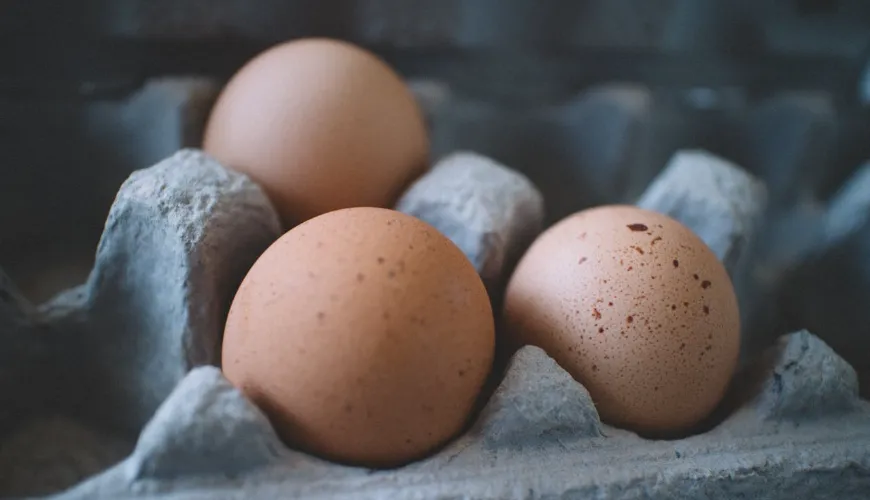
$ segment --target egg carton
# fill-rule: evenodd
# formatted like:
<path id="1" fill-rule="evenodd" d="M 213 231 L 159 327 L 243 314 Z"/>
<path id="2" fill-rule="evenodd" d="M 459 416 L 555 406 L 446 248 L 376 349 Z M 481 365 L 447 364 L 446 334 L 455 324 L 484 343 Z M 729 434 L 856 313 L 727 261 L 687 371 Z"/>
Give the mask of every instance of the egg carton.
<path id="1" fill-rule="evenodd" d="M 540 349 L 524 346 L 497 373 L 498 385 L 463 434 L 431 457 L 397 469 L 379 471 L 336 465 L 285 447 L 263 414 L 225 380 L 218 369 L 222 325 L 235 289 L 258 255 L 281 234 L 277 216 L 259 187 L 195 149 L 184 149 L 154 166 L 133 173 L 121 187 L 110 212 L 89 280 L 37 308 L 29 306 L 5 277 L 0 284 L 0 332 L 9 347 L 0 354 L 0 429 L 7 429 L 0 453 L 0 482 L 11 497 L 54 493 L 54 499 L 135 498 L 547 498 L 866 498 L 870 489 L 870 404 L 859 397 L 857 372 L 821 339 L 804 330 L 783 337 L 760 357 L 746 356 L 731 392 L 711 420 L 689 437 L 667 440 L 646 438 L 601 423 L 589 393 Z M 544 225 L 543 198 L 526 176 L 478 153 L 457 152 L 442 159 L 401 197 L 396 208 L 430 222 L 463 249 L 491 291 L 495 302 L 512 264 Z M 637 205 L 675 216 L 701 236 L 735 278 L 752 275 L 749 256 L 762 228 L 768 196 L 765 184 L 730 162 L 701 150 L 680 151 L 637 199 Z M 825 248 L 840 248 L 858 237 L 867 221 L 863 170 L 830 207 Z M 805 259 L 823 270 L 832 257 L 811 247 Z M 813 275 L 802 265 L 800 276 Z"/>
<path id="2" fill-rule="evenodd" d="M 420 0 L 411 5 L 401 0 L 308 1 L 259 0 L 254 8 L 236 0 L 203 0 L 167 1 L 117 0 L 111 4 L 100 5 L 77 2 L 55 7 L 50 16 L 37 4 L 23 3 L 0 20 L 0 27 L 4 32 L 49 35 L 62 28 L 66 33 L 139 40 L 174 41 L 180 39 L 212 40 L 227 37 L 242 40 L 274 40 L 325 33 L 380 46 L 423 48 L 487 48 L 503 46 L 541 46 L 565 48 L 609 48 L 704 54 L 737 50 L 741 54 L 780 54 L 803 56 L 855 56 L 866 44 L 868 9 L 864 2 L 852 0 L 832 4 L 809 2 L 762 2 L 740 6 L 726 0 L 700 0 L 689 3 L 672 0 L 639 3 L 634 0 L 617 0 L 551 4 L 543 8 L 532 3 L 518 1 L 454 0 Z"/>

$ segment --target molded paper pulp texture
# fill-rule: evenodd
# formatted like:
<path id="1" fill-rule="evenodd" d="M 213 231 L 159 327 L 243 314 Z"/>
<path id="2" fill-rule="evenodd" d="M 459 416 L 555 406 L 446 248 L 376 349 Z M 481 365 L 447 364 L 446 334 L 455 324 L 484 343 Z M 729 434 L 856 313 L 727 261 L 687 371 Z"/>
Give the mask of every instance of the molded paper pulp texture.
<path id="1" fill-rule="evenodd" d="M 393 471 L 371 471 L 330 464 L 287 448 L 279 441 L 264 415 L 224 379 L 216 366 L 224 313 L 245 271 L 280 232 L 275 212 L 259 188 L 245 177 L 230 172 L 200 152 L 188 149 L 133 175 L 123 185 L 112 208 L 89 281 L 37 309 L 28 306 L 5 276 L 0 282 L 0 332 L 7 347 L 0 356 L 1 380 L 32 380 L 39 391 L 24 390 L 20 385 L 0 385 L 5 446 L 0 451 L 0 492 L 23 495 L 58 492 L 57 499 L 130 498 L 407 498 L 734 498 L 866 498 L 870 483 L 870 405 L 858 398 L 857 372 L 824 341 L 806 330 L 784 336 L 761 356 L 752 356 L 721 411 L 702 434 L 674 441 L 652 441 L 602 424 L 587 391 L 538 348 L 524 347 L 511 358 L 500 384 L 466 433 L 434 456 Z M 461 247 L 490 286 L 496 286 L 544 223 L 544 199 L 526 177 L 482 155 L 459 152 L 445 158 L 407 190 L 397 207 L 431 222 Z M 733 164 L 700 150 L 679 152 L 637 201 L 641 206 L 669 214 L 687 224 L 709 244 L 738 282 L 753 283 L 752 266 L 767 201 L 765 185 Z M 827 252 L 853 245 L 866 221 L 842 205 L 865 208 L 866 200 L 847 188 L 831 210 L 829 249 L 819 245 L 793 258 L 795 272 L 784 270 L 782 279 L 812 279 L 812 270 L 825 265 Z M 838 213 L 853 218 L 845 226 Z"/>

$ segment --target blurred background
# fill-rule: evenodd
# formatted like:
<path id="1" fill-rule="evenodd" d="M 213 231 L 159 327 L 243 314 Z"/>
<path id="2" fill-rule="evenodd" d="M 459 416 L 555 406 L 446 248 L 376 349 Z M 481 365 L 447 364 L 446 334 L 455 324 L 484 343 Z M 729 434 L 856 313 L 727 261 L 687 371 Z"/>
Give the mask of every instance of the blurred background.
<path id="1" fill-rule="evenodd" d="M 0 221 L 0 264 L 35 302 L 86 278 L 105 218 L 117 188 L 132 170 L 149 166 L 183 146 L 196 146 L 210 105 L 223 82 L 247 60 L 273 43 L 304 36 L 333 36 L 357 42 L 378 52 L 410 80 L 428 113 L 436 158 L 454 149 L 473 149 L 526 172 L 545 193 L 550 221 L 585 206 L 635 198 L 678 148 L 704 148 L 728 158 L 767 180 L 773 198 L 784 205 L 807 199 L 826 200 L 870 153 L 870 2 L 859 0 L 586 0 L 570 1 L 450 0 L 258 0 L 69 0 L 62 2 L 34 0 L 0 3 Z"/>

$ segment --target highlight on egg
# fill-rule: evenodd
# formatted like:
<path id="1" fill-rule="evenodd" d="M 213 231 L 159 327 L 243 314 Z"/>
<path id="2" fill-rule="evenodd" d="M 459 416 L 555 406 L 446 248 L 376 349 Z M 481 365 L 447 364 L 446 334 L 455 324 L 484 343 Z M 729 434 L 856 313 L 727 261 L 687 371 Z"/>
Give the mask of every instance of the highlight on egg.
<path id="1" fill-rule="evenodd" d="M 604 206 L 582 211 L 565 218 L 540 235 L 520 261 L 507 287 L 503 314 L 510 339 L 520 345 L 529 344 L 541 347 L 588 390 L 604 422 L 644 433 L 686 432 L 706 418 L 722 400 L 736 369 L 740 340 L 740 326 L 737 300 L 729 276 L 713 252 L 691 230 L 668 216 L 631 206 Z"/>
<path id="2" fill-rule="evenodd" d="M 287 227 L 333 210 L 358 206 L 391 207 L 405 188 L 429 167 L 429 143 L 423 115 L 411 91 L 397 73 L 373 53 L 346 42 L 322 38 L 309 38 L 279 44 L 254 57 L 232 77 L 217 99 L 205 129 L 202 148 L 224 165 L 246 174 L 263 187 Z"/>
<path id="3" fill-rule="evenodd" d="M 391 210 L 376 208 L 349 208 L 320 215 L 290 230 L 266 250 L 244 279 L 230 308 L 223 343 L 223 370 L 227 378 L 266 413 L 286 444 L 336 462 L 373 467 L 393 467 L 429 455 L 458 434 L 466 425 L 493 364 L 495 344 L 494 319 L 487 291 L 473 266 L 457 246 L 431 226 L 417 218 Z"/>

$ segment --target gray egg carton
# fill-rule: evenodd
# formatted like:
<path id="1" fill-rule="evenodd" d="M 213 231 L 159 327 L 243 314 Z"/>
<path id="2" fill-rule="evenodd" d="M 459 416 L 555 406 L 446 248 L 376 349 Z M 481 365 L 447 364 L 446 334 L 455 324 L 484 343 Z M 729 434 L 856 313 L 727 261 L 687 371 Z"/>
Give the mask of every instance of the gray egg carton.
<path id="1" fill-rule="evenodd" d="M 429 458 L 394 470 L 378 471 L 335 465 L 287 448 L 278 440 L 267 419 L 223 378 L 218 367 L 223 322 L 235 289 L 254 260 L 280 233 L 276 214 L 258 186 L 189 146 L 188 114 L 204 116 L 202 108 L 172 114 L 161 110 L 163 100 L 179 111 L 193 101 L 207 103 L 202 81 L 158 81 L 120 105 L 120 117 L 150 101 L 145 116 L 171 117 L 170 132 L 136 157 L 169 156 L 155 165 L 132 173 L 116 194 L 88 281 L 37 307 L 27 303 L 0 272 L 0 421 L 0 498 L 116 499 L 309 498 L 571 498 L 582 499 L 655 498 L 864 499 L 870 497 L 870 403 L 860 398 L 857 369 L 866 373 L 868 337 L 862 332 L 856 299 L 869 296 L 863 266 L 870 217 L 869 170 L 860 168 L 828 204 L 794 195 L 805 185 L 771 182 L 789 165 L 768 161 L 758 177 L 704 149 L 675 150 L 672 131 L 687 128 L 667 119 L 646 89 L 618 84 L 588 91 L 559 107 L 546 107 L 521 118 L 493 107 L 462 103 L 437 81 L 412 84 L 427 113 L 438 162 L 400 198 L 396 208 L 426 220 L 450 237 L 478 269 L 496 304 L 513 263 L 544 226 L 569 211 L 600 202 L 633 203 L 674 216 L 699 234 L 726 266 L 736 285 L 743 315 L 743 360 L 729 395 L 711 419 L 688 438 L 649 439 L 601 423 L 587 391 L 538 348 L 525 347 L 496 369 L 494 389 L 483 394 L 485 404 L 460 437 Z M 564 142 L 586 174 L 559 185 L 559 176 L 528 164 L 553 159 L 553 149 L 521 131 L 542 129 L 551 132 L 585 130 L 576 143 Z M 771 99 L 752 113 L 763 126 L 801 119 L 825 125 L 827 108 L 813 95 Z M 817 126 L 790 137 L 794 158 L 821 147 Z M 541 156 L 504 151 L 522 136 Z M 801 326 L 774 341 L 798 309 Z M 517 159 L 516 170 L 494 159 L 506 156 Z M 125 140 L 144 148 L 129 129 Z M 126 131 L 102 124 L 123 139 Z"/>
<path id="2" fill-rule="evenodd" d="M 33 311 L 6 280 L 2 283 L 0 331 L 19 352 L 7 350 L 4 380 L 26 380 L 44 350 L 52 351 L 60 379 L 44 381 L 63 385 L 71 403 L 66 412 L 107 433 L 79 429 L 71 422 L 61 423 L 80 436 L 78 449 L 66 457 L 33 462 L 0 452 L 12 464 L 5 474 L 28 475 L 47 484 L 56 476 L 61 482 L 103 467 L 130 451 L 119 463 L 55 496 L 59 499 L 132 498 L 607 498 L 865 498 L 870 489 L 870 404 L 859 399 L 857 372 L 820 339 L 805 330 L 784 337 L 759 361 L 750 365 L 726 408 L 728 415 L 705 432 L 678 440 L 651 440 L 602 424 L 587 392 L 540 349 L 526 346 L 511 357 L 499 385 L 465 434 L 431 457 L 395 470 L 378 471 L 334 465 L 284 447 L 264 415 L 225 380 L 217 367 L 222 321 L 236 285 L 256 258 L 279 234 L 277 217 L 261 190 L 244 176 L 230 172 L 199 151 L 188 149 L 133 175 L 122 186 L 112 208 L 89 281 Z M 446 157 L 406 192 L 397 207 L 427 220 L 450 236 L 466 253 L 488 283 L 497 283 L 505 265 L 541 229 L 543 198 L 525 177 L 478 154 L 459 153 Z M 734 241 L 750 239 L 765 202 L 765 186 L 729 163 L 703 152 L 680 152 L 639 200 L 640 205 L 672 214 L 696 229 L 735 273 L 743 260 Z M 3 386 L 4 408 L 24 408 L 25 387 Z M 45 437 L 64 420 L 34 420 L 25 432 Z M 687 187 L 682 170 L 692 167 L 697 179 Z M 121 436 L 139 433 L 131 452 Z"/>

